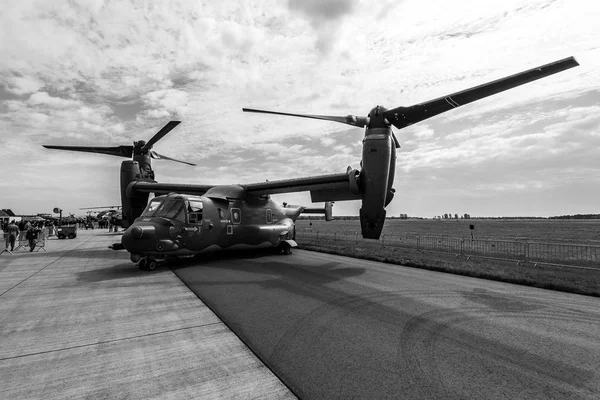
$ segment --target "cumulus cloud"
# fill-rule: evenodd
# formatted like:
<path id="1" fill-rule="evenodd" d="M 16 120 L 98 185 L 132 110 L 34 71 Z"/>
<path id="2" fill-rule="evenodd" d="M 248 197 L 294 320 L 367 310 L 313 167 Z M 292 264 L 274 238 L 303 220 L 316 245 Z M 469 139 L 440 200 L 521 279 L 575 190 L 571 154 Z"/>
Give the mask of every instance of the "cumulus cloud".
<path id="1" fill-rule="evenodd" d="M 317 34 L 318 38 L 316 42 L 316 46 L 319 51 L 326 54 L 330 49 L 335 39 L 336 32 L 338 31 L 337 26 L 342 18 L 353 11 L 355 0 L 334 0 L 330 1 L 308 0 L 289 0 L 289 6 L 292 12 L 299 12 L 308 17 L 310 22 Z"/>
<path id="2" fill-rule="evenodd" d="M 478 102 L 395 132 L 402 146 L 398 151 L 397 195 L 388 212 L 426 213 L 443 199 L 481 207 L 481 198 L 510 213 L 518 207 L 508 196 L 534 189 L 568 201 L 558 195 L 560 187 L 575 190 L 599 176 L 597 103 L 600 77 L 597 21 L 599 9 L 595 3 L 582 0 L 570 2 L 512 0 L 490 3 L 443 1 L 430 3 L 414 0 L 391 2 L 262 0 L 256 3 L 227 1 L 202 4 L 196 1 L 176 0 L 168 4 L 131 2 L 17 2 L 0 15 L 0 57 L 0 168 L 34 157 L 54 176 L 15 173 L 4 184 L 10 186 L 51 181 L 65 167 L 78 170 L 72 179 L 73 187 L 89 185 L 90 176 L 101 175 L 108 188 L 97 194 L 107 202 L 118 200 L 118 182 L 113 178 L 119 162 L 116 158 L 48 152 L 40 144 L 107 145 L 129 144 L 134 140 L 148 139 L 170 119 L 182 119 L 177 131 L 157 143 L 157 152 L 200 163 L 195 170 L 161 160 L 156 164 L 157 176 L 176 182 L 252 182 L 344 171 L 347 165 L 359 166 L 363 130 L 330 122 L 242 113 L 242 107 L 334 115 L 364 115 L 377 104 L 389 107 L 415 104 L 574 54 L 582 66 Z M 577 198 L 580 207 L 591 204 Z"/>
<path id="3" fill-rule="evenodd" d="M 48 106 L 54 108 L 58 108 L 77 107 L 83 104 L 79 101 L 57 97 L 50 96 L 47 92 L 38 92 L 31 95 L 28 100 L 28 104 L 33 105 L 41 105 Z"/>
<path id="4" fill-rule="evenodd" d="M 44 83 L 36 78 L 29 76 L 9 76 L 6 81 L 7 86 L 7 90 L 15 94 L 19 95 L 23 95 L 35 92 L 44 87 Z"/>

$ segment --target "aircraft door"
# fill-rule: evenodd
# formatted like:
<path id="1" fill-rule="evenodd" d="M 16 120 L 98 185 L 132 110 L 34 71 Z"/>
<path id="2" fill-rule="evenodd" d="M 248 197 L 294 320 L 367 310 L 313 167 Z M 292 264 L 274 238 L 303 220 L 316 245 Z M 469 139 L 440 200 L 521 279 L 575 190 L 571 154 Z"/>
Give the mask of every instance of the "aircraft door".
<path id="1" fill-rule="evenodd" d="M 241 209 L 239 208 L 233 208 L 233 206 L 230 210 L 230 216 L 231 218 L 227 226 L 227 234 L 229 235 L 233 235 L 234 231 L 234 225 L 237 225 L 241 224 Z"/>

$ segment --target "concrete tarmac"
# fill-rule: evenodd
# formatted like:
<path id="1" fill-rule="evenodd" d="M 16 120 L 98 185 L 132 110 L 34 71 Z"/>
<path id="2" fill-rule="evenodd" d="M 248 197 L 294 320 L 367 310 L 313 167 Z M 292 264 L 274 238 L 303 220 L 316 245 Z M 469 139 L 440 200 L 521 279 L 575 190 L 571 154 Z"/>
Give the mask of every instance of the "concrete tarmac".
<path id="1" fill-rule="evenodd" d="M 600 299 L 589 297 L 299 250 L 295 250 L 291 256 L 249 252 L 228 253 L 173 268 L 175 272 L 300 398 L 313 399 L 594 399 L 600 398 Z"/>
<path id="2" fill-rule="evenodd" d="M 296 397 L 256 357 L 169 269 L 164 267 L 152 273 L 139 271 L 129 260 L 127 252 L 110 250 L 106 246 L 121 240 L 118 234 L 84 230 L 73 240 L 48 240 L 45 251 L 31 253 L 22 250 L 12 255 L 4 253 L 0 257 L 0 399 L 63 399 L 67 398 L 142 399 L 156 398 L 193 399 L 248 399 L 252 398 L 279 399 Z"/>

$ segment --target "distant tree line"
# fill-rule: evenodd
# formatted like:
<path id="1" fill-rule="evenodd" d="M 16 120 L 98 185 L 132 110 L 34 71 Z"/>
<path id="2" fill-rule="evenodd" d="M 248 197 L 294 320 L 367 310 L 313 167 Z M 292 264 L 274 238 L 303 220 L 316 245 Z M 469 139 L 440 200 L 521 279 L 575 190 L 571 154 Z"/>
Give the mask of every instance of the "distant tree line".
<path id="1" fill-rule="evenodd" d="M 433 219 L 441 220 L 442 219 L 457 219 L 455 220 L 462 219 L 471 219 L 471 218 L 470 214 L 466 214 L 466 213 L 459 216 L 459 215 L 455 213 L 454 215 L 446 213 L 445 214 L 436 216 L 433 217 Z"/>
<path id="2" fill-rule="evenodd" d="M 574 215 L 570 215 L 554 216 L 548 218 L 550 219 L 600 219 L 600 214 L 576 214 Z"/>

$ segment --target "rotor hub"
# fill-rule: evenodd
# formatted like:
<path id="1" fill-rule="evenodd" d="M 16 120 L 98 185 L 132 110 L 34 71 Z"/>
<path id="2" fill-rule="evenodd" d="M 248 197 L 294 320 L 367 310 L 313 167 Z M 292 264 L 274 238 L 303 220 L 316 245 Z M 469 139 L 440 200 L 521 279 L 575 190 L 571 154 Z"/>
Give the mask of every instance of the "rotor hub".
<path id="1" fill-rule="evenodd" d="M 369 128 L 386 128 L 390 126 L 390 124 L 384 116 L 384 115 L 387 110 L 388 109 L 382 106 L 378 105 L 371 110 L 368 115 L 369 123 Z"/>

